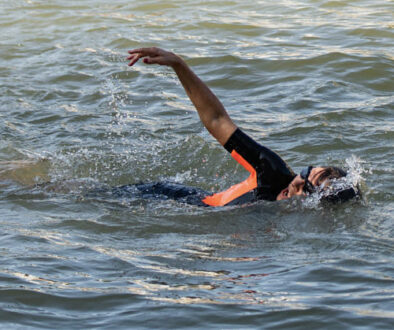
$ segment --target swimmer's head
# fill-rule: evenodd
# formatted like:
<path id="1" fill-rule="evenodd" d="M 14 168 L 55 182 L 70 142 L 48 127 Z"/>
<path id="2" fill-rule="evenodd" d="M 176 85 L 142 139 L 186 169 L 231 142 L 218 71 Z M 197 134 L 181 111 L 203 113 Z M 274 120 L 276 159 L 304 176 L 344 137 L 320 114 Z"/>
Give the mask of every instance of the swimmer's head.
<path id="1" fill-rule="evenodd" d="M 294 177 L 288 186 L 279 193 L 276 199 L 279 200 L 287 199 L 296 196 L 305 196 L 317 192 L 319 195 L 321 200 L 337 203 L 346 201 L 360 196 L 360 192 L 358 188 L 345 182 L 345 178 L 347 175 L 346 171 L 337 167 L 314 167 L 310 166 L 302 170 L 300 174 Z"/>

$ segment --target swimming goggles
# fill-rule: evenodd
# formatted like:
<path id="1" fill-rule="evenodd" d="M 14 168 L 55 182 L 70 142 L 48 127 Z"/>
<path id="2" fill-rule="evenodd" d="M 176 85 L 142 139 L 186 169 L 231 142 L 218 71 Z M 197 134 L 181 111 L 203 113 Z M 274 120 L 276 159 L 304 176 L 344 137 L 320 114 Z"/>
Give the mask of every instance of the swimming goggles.
<path id="1" fill-rule="evenodd" d="M 315 187 L 313 185 L 308 179 L 312 169 L 315 168 L 312 166 L 308 166 L 308 167 L 301 170 L 300 175 L 300 176 L 305 182 L 303 189 L 304 192 L 310 194 L 314 192 L 315 191 Z"/>

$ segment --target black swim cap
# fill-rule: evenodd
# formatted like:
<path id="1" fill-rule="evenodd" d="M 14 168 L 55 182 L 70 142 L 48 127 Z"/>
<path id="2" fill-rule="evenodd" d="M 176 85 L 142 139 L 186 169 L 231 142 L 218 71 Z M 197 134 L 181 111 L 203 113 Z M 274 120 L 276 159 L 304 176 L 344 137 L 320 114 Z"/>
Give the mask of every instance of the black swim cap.
<path id="1" fill-rule="evenodd" d="M 333 203 L 342 203 L 350 200 L 356 197 L 359 198 L 361 197 L 361 193 L 358 187 L 349 187 L 351 188 L 343 189 L 339 189 L 332 191 L 328 194 L 322 196 L 321 200 Z"/>
<path id="2" fill-rule="evenodd" d="M 333 167 L 326 167 L 324 171 L 320 176 L 317 181 L 317 185 L 324 185 L 325 180 L 329 180 L 329 184 L 321 189 L 320 192 L 321 196 L 320 200 L 329 202 L 334 203 L 340 203 L 345 202 L 352 199 L 356 197 L 359 198 L 361 197 L 361 193 L 360 189 L 358 185 L 355 186 L 346 179 L 348 173 L 344 170 L 340 168 L 332 166 Z"/>

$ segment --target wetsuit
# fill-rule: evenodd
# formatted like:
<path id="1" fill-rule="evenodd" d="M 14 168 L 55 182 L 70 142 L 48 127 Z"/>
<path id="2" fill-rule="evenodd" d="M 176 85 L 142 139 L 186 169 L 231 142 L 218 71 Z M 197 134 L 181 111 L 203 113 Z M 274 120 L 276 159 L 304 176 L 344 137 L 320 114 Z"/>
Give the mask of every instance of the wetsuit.
<path id="1" fill-rule="evenodd" d="M 171 199 L 190 204 L 202 206 L 213 206 L 236 205 L 248 203 L 263 199 L 264 200 L 274 201 L 279 193 L 292 181 L 295 176 L 294 172 L 287 165 L 276 153 L 256 142 L 238 128 L 231 136 L 224 146 L 234 159 L 242 165 L 246 170 L 250 172 L 250 176 L 244 181 L 231 187 L 225 191 L 211 195 L 210 193 L 198 188 L 185 186 L 177 183 L 166 182 L 148 183 L 144 183 L 114 187 L 110 190 L 113 196 L 123 198 L 140 196 L 144 198 L 167 199 Z"/>
<path id="2" fill-rule="evenodd" d="M 208 196 L 203 199 L 204 203 L 211 206 L 222 206 L 232 204 L 241 204 L 247 202 L 252 202 L 263 199 L 264 200 L 274 201 L 279 193 L 293 180 L 296 175 L 294 173 L 281 157 L 269 149 L 259 144 L 238 128 L 231 136 L 224 146 L 227 151 L 231 153 L 231 156 L 245 168 L 250 174 L 249 178 L 242 182 L 231 187 L 227 190 L 223 192 Z"/>

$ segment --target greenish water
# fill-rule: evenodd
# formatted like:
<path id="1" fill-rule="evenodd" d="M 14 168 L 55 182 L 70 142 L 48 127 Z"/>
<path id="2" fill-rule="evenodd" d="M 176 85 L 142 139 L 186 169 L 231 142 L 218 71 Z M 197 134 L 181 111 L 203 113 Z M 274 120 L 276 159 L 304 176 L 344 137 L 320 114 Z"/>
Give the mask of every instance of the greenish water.
<path id="1" fill-rule="evenodd" d="M 326 1 L 322 0 L 268 1 L 77 1 L 1 0 L 0 5 L 0 328 L 179 328 L 392 329 L 394 325 L 393 215 L 394 107 L 394 38 L 393 1 Z M 167 48 L 182 55 L 221 100 L 236 123 L 259 142 L 278 152 L 297 171 L 306 165 L 343 165 L 361 184 L 365 201 L 326 208 L 309 199 L 214 209 L 203 209 L 170 201 L 82 197 L 91 188 L 167 179 L 216 192 L 244 179 L 248 176 L 204 129 L 174 74 L 167 68 L 138 65 L 129 69 L 125 59 L 128 49 L 151 45 Z"/>

